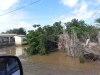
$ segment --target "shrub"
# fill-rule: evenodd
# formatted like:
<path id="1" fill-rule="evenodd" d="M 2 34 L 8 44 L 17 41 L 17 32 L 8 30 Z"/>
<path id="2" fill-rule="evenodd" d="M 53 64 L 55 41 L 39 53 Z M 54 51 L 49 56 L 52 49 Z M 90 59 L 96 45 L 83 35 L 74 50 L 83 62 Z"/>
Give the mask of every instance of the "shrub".
<path id="1" fill-rule="evenodd" d="M 80 63 L 85 63 L 85 61 L 82 55 L 81 54 L 78 58 Z"/>

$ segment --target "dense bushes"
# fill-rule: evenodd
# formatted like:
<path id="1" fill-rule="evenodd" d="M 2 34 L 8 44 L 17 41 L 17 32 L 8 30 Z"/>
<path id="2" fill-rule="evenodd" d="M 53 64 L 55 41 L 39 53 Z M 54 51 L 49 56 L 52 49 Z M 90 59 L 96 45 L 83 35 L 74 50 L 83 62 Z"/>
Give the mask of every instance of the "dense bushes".
<path id="1" fill-rule="evenodd" d="M 38 28 L 36 30 L 32 30 L 28 31 L 28 34 L 26 35 L 26 39 L 25 39 L 28 43 L 29 47 L 26 49 L 24 50 L 26 51 L 28 55 L 38 54 L 42 54 L 42 55 L 47 53 L 51 51 L 52 51 L 56 50 L 54 49 L 57 48 L 58 35 L 63 32 L 62 31 L 61 28 L 62 30 L 61 22 L 56 22 L 56 24 L 55 22 L 53 26 L 49 26 L 49 25 L 43 27 L 43 28 L 39 26 L 41 25 L 33 25 L 33 27 Z"/>
<path id="2" fill-rule="evenodd" d="M 55 22 L 52 26 L 48 25 L 47 25 L 43 27 L 41 27 L 41 26 L 37 24 L 33 25 L 34 28 L 36 28 L 36 30 L 32 30 L 28 31 L 28 34 L 26 36 L 27 39 L 26 40 L 28 43 L 29 47 L 26 49 L 24 50 L 26 51 L 28 55 L 39 54 L 45 54 L 51 51 L 52 51 L 56 50 L 54 49 L 57 48 L 58 39 L 60 34 L 63 34 L 63 32 L 68 32 L 69 35 L 72 34 L 73 30 L 77 35 L 77 36 L 80 41 L 85 42 L 87 38 L 90 38 L 91 41 L 96 42 L 97 38 L 96 40 L 97 33 L 99 29 L 99 28 L 96 27 L 91 25 L 87 25 L 84 21 L 80 20 L 82 21 L 78 21 L 77 19 L 72 19 L 72 21 L 70 22 L 68 22 L 64 24 L 66 26 L 65 30 L 61 24 L 61 22 Z M 79 60 L 83 62 L 84 62 L 80 56 L 79 59 Z"/>

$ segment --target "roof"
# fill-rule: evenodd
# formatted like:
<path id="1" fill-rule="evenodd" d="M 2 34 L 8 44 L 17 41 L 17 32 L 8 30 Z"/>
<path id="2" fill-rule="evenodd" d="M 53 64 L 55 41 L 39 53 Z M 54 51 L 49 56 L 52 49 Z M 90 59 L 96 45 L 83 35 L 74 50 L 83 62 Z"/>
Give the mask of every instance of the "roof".
<path id="1" fill-rule="evenodd" d="M 10 37 L 8 36 L 12 37 L 10 36 L 14 37 L 13 36 L 25 37 L 25 35 L 21 35 L 15 34 L 0 34 L 0 37 Z"/>
<path id="2" fill-rule="evenodd" d="M 14 36 L 18 34 L 0 34 L 1 37 L 5 36 L 3 37 Z"/>
<path id="3" fill-rule="evenodd" d="M 25 37 L 25 35 L 24 35 L 16 35 L 14 36 Z"/>

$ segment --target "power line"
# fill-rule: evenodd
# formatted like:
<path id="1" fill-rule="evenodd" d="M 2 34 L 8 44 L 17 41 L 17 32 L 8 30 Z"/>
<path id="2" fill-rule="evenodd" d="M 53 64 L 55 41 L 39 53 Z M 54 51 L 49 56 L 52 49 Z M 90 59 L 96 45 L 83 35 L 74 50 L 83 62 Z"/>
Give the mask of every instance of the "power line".
<path id="1" fill-rule="evenodd" d="M 86 21 L 88 21 L 95 15 L 100 11 L 100 7 L 91 17 Z"/>
<path id="2" fill-rule="evenodd" d="M 26 5 L 13 10 L 8 12 L 1 15 L 0 16 L 4 16 L 5 15 L 13 12 L 26 7 L 30 5 L 34 4 L 42 0 L 38 0 L 36 1 L 35 1 Z"/>

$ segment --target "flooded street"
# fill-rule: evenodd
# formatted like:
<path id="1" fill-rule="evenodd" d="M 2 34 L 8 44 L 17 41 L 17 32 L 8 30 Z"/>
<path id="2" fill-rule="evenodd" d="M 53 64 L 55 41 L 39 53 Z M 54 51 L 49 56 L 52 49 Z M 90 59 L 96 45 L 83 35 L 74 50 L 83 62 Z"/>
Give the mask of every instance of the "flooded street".
<path id="1" fill-rule="evenodd" d="M 19 57 L 22 63 L 25 74 L 30 75 L 34 75 L 32 74 L 37 75 L 100 75 L 100 63 L 94 62 L 85 62 L 84 64 L 80 64 L 78 60 L 79 59 L 74 59 L 67 57 L 63 56 L 65 55 L 60 52 L 56 52 L 44 55 L 36 55 L 29 57 L 27 57 L 25 51 L 24 53 L 24 48 L 27 48 L 27 46 L 21 46 L 17 47 L 13 46 L 11 47 L 9 47 L 0 49 L 0 55 L 14 55 Z"/>

